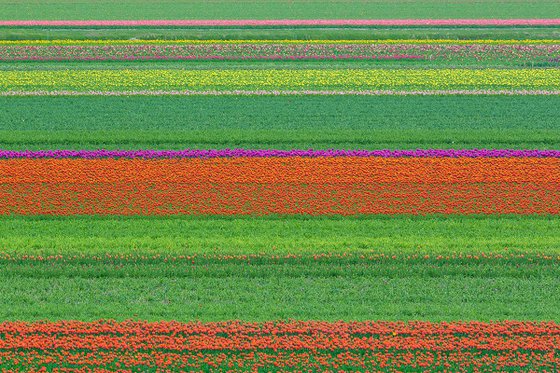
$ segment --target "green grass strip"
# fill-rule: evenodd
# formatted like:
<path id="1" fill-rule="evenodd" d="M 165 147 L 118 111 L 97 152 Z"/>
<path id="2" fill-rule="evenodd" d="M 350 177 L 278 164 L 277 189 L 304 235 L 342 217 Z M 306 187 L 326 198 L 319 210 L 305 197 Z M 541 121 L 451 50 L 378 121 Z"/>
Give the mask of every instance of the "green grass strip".
<path id="1" fill-rule="evenodd" d="M 560 102 L 559 96 L 358 96 L 244 97 L 240 96 L 142 97 L 96 97 L 0 97 L 0 147 L 6 149 L 94 149 L 98 148 L 127 149 L 151 148 L 162 149 L 201 148 L 266 148 L 289 149 L 327 148 L 404 149 L 427 148 L 506 148 L 557 149 L 560 142 Z"/>
<path id="2" fill-rule="evenodd" d="M 266 263 L 242 263 L 217 260 L 200 264 L 188 261 L 172 262 L 113 261 L 105 260 L 87 263 L 59 263 L 21 260 L 9 263 L 1 260 L 0 283 L 0 319 L 5 320 L 58 320 L 132 319 L 188 321 L 192 320 L 215 321 L 238 319 L 250 321 L 262 321 L 274 319 L 353 320 L 400 320 L 461 321 L 518 320 L 560 320 L 560 309 L 554 295 L 560 291 L 560 270 L 557 262 L 509 261 L 480 262 L 475 260 L 459 262 L 410 261 L 397 259 L 384 261 L 307 263 L 290 262 Z"/>
<path id="3" fill-rule="evenodd" d="M 246 217 L 99 217 L 91 216 L 63 217 L 38 217 L 8 216 L 0 218 L 0 251 L 14 255 L 101 255 L 109 253 L 115 255 L 197 255 L 254 254 L 277 255 L 294 254 L 308 256 L 321 253 L 381 254 L 394 255 L 428 254 L 433 255 L 497 253 L 519 252 L 526 253 L 556 255 L 560 253 L 560 218 L 551 216 L 417 216 L 301 217 L 296 216 Z"/>
<path id="4" fill-rule="evenodd" d="M 335 40 L 346 39 L 366 40 L 374 38 L 379 39 L 455 39 L 459 40 L 478 39 L 514 39 L 518 40 L 535 39 L 560 39 L 560 28 L 556 27 L 408 27 L 362 27 L 358 28 L 306 27 L 289 28 L 281 27 L 264 27 L 242 28 L 231 27 L 221 28 L 164 28 L 148 27 L 106 28 L 72 28 L 54 27 L 46 28 L 0 27 L 0 40 L 34 40 L 79 39 L 85 40 L 136 39 L 152 40 L 157 39 L 195 39 L 199 40 L 218 39 L 226 40 L 247 39 L 294 39 L 298 40 L 321 39 L 331 39 Z"/>
<path id="5" fill-rule="evenodd" d="M 117 2 L 110 0 L 100 0 L 93 2 L 66 0 L 44 0 L 31 2 L 0 0 L 0 20 L 42 20 L 46 19 L 61 20 L 74 19 L 78 20 L 99 19 L 117 20 L 140 19 L 322 19 L 357 19 L 450 18 L 560 18 L 560 9 L 557 2 L 553 0 L 523 1 L 513 0 L 502 0 L 498 2 L 491 0 L 480 1 L 464 0 L 443 3 L 437 0 L 422 0 L 411 3 L 400 0 L 377 0 L 363 1 L 331 0 L 327 1 L 313 0 L 242 0 L 233 2 L 229 0 L 179 0 L 172 1 L 168 0 L 155 2 L 150 0 L 122 0 Z"/>

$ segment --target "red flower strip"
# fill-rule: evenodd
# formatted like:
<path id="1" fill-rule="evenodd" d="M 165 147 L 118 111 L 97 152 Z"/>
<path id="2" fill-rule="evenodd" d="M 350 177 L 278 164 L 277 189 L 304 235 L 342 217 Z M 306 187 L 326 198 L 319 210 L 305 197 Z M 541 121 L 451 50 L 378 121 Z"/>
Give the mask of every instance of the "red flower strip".
<path id="1" fill-rule="evenodd" d="M 5 367 L 17 370 L 22 367 L 36 369 L 53 364 L 60 368 L 68 367 L 77 371 L 102 371 L 115 368 L 125 371 L 137 371 L 142 368 L 209 369 L 215 368 L 248 371 L 279 369 L 284 370 L 303 368 L 382 371 L 401 368 L 414 368 L 481 371 L 490 368 L 533 368 L 542 371 L 560 364 L 560 358 L 554 354 L 560 347 L 560 325 L 552 322 L 521 322 L 509 321 L 492 323 L 474 322 L 433 323 L 427 322 L 338 322 L 302 321 L 247 323 L 236 321 L 213 323 L 146 322 L 130 321 L 121 322 L 107 321 L 88 322 L 63 321 L 59 322 L 7 322 L 0 324 L 0 363 Z"/>

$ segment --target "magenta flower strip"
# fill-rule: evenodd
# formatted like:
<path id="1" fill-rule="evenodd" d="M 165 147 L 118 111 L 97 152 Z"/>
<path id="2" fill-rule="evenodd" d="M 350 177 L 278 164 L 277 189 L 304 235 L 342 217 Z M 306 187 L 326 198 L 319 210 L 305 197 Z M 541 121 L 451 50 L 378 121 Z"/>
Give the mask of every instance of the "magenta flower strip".
<path id="1" fill-rule="evenodd" d="M 0 26 L 183 26 L 187 27 L 192 26 L 553 26 L 560 25 L 560 19 L 395 19 L 391 20 L 361 19 L 328 19 L 290 20 L 280 19 L 278 20 L 6 20 L 0 21 Z"/>
<path id="2" fill-rule="evenodd" d="M 310 43 L 293 44 L 271 43 L 262 44 L 246 43 L 213 43 L 207 44 L 186 43 L 182 44 L 132 44 L 100 45 L 0 45 L 0 61 L 95 61 L 118 60 L 124 61 L 145 60 L 227 60 L 235 61 L 250 60 L 410 60 L 423 59 L 427 60 L 460 61 L 470 60 L 475 62 L 488 61 L 498 62 L 521 61 L 528 63 L 554 62 L 560 55 L 560 44 L 475 44 L 399 43 L 346 44 Z"/>
<path id="3" fill-rule="evenodd" d="M 524 89 L 514 90 L 489 90 L 412 90 L 408 91 L 400 90 L 349 90 L 345 91 L 341 90 L 208 90 L 204 91 L 188 90 L 150 90 L 128 91 L 70 91 L 66 90 L 52 91 L 39 90 L 31 91 L 6 91 L 0 92 L 0 96 L 163 96 L 167 95 L 172 96 L 189 96 L 193 95 L 204 96 L 286 96 L 309 95 L 352 95 L 375 96 L 389 95 L 402 96 L 422 96 L 445 95 L 556 95 L 560 95 L 560 90 L 528 90 Z"/>
<path id="4" fill-rule="evenodd" d="M 426 149 L 404 150 L 339 150 L 335 149 L 319 150 L 298 150 L 246 149 L 214 149 L 154 150 L 44 150 L 34 151 L 28 150 L 22 151 L 0 150 L 0 159 L 27 159 L 50 158 L 56 159 L 65 158 L 95 159 L 102 158 L 141 158 L 146 159 L 169 158 L 218 158 L 241 157 L 357 157 L 412 158 L 435 157 L 456 158 L 460 157 L 479 158 L 560 158 L 560 150 L 541 150 L 491 149 Z"/>

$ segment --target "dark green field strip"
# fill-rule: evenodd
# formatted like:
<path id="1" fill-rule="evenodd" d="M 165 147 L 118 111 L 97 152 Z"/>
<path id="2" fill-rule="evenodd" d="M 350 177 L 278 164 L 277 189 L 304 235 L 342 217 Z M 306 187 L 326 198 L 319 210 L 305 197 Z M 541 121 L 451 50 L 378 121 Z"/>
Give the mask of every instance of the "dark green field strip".
<path id="1" fill-rule="evenodd" d="M 64 0 L 23 1 L 19 0 L 1 0 L 0 5 L 0 19 L 7 20 L 19 19 L 34 20 L 53 19 L 57 20 L 78 19 L 251 19 L 359 19 L 446 18 L 560 18 L 560 10 L 556 1 L 552 0 L 525 1 L 513 0 L 485 0 L 479 1 L 463 0 L 443 3 L 437 0 L 404 1 L 400 0 L 376 0 L 370 1 L 332 0 L 326 1 L 312 0 L 242 0 L 233 2 L 229 0 L 168 0 L 155 2 L 150 0 L 122 0 L 118 2 L 110 0 L 99 0 L 95 2 Z"/>
<path id="2" fill-rule="evenodd" d="M 523 148 L 558 149 L 560 142 L 560 96 L 554 96 L 322 96 L 234 96 L 112 97 L 87 96 L 83 97 L 0 97 L 0 147 L 8 149 L 43 149 L 148 148 L 167 149 L 190 148 L 351 148 L 376 149 L 385 148 L 400 149 L 429 148 Z"/>
<path id="3" fill-rule="evenodd" d="M 215 321 L 233 319 L 260 321 L 275 319 L 354 320 L 476 320 L 481 321 L 511 319 L 524 320 L 560 320 L 560 309 L 557 298 L 552 295 L 560 292 L 560 273 L 557 263 L 509 262 L 479 263 L 475 261 L 458 264 L 452 262 L 436 264 L 432 261 L 412 263 L 397 260 L 383 263 L 299 264 L 246 264 L 219 262 L 199 265 L 188 262 L 145 264 L 134 262 L 117 265 L 103 261 L 89 265 L 47 262 L 1 263 L 0 280 L 0 319 L 5 320 L 69 319 L 88 320 L 102 319 L 193 320 Z"/>
<path id="4" fill-rule="evenodd" d="M 175 255 L 204 254 L 289 254 L 310 255 L 318 253 L 379 253 L 405 255 L 414 254 L 493 253 L 523 252 L 556 255 L 560 252 L 560 218 L 541 216 L 470 216 L 422 217 L 400 216 L 324 217 L 149 217 L 37 217 L 8 216 L 0 218 L 0 251 L 16 255 L 101 255 L 106 253 L 117 254 Z"/>
<path id="5" fill-rule="evenodd" d="M 222 28 L 163 28 L 157 27 L 97 28 L 91 28 L 19 27 L 0 27 L 0 40 L 53 40 L 86 39 L 92 40 L 101 39 L 170 39 L 197 40 L 274 39 L 278 40 L 295 39 L 301 40 L 324 39 L 340 40 L 351 39 L 448 39 L 482 39 L 486 40 L 509 39 L 520 40 L 533 39 L 560 39 L 560 28 L 556 27 L 410 27 L 362 27 L 358 28 L 348 27 L 300 27 L 288 28 L 284 27 Z"/>

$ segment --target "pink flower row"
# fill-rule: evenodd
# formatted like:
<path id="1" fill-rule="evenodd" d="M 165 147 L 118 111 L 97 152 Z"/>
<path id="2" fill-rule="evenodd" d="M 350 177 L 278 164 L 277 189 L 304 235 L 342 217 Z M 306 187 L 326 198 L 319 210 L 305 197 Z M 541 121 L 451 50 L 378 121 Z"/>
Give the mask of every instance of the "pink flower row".
<path id="1" fill-rule="evenodd" d="M 243 43 L 221 44 L 223 43 L 195 44 L 191 43 L 154 45 L 150 44 L 80 45 L 0 45 L 0 60 L 5 61 L 31 60 L 35 61 L 106 60 L 242 60 L 288 60 L 373 59 L 386 60 L 419 59 L 455 61 L 459 63 L 487 61 L 493 63 L 555 63 L 560 56 L 560 44 L 532 45 L 510 44 L 503 45 L 497 44 L 384 44 L 380 43 L 364 44 L 314 44 L 286 44 L 270 42 L 261 44 Z"/>
<path id="2" fill-rule="evenodd" d="M 527 90 L 523 89 L 515 90 L 502 90 L 482 89 L 480 90 L 414 90 L 410 91 L 402 90 L 292 90 L 208 90 L 204 91 L 188 90 L 144 90 L 122 91 L 105 91 L 99 90 L 79 91 L 61 90 L 51 91 L 45 90 L 23 91 L 0 91 L 0 97 L 5 96 L 189 96 L 193 95 L 200 96 L 288 96 L 311 95 L 323 96 L 328 95 L 342 95 L 379 96 L 383 95 L 408 96 L 459 95 L 497 95 L 516 96 L 520 95 L 543 96 L 556 96 L 560 95 L 560 90 Z"/>
<path id="3" fill-rule="evenodd" d="M 0 26 L 525 26 L 555 26 L 560 25 L 560 19 L 395 19 L 391 20 L 385 19 L 381 20 L 371 19 L 336 19 L 292 20 L 282 19 L 280 20 L 6 20 L 0 21 Z"/>

